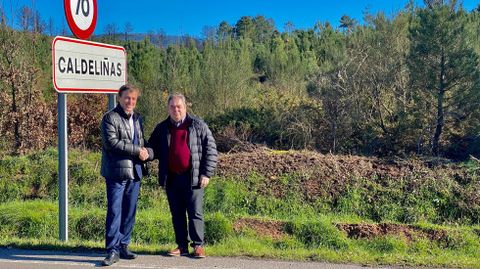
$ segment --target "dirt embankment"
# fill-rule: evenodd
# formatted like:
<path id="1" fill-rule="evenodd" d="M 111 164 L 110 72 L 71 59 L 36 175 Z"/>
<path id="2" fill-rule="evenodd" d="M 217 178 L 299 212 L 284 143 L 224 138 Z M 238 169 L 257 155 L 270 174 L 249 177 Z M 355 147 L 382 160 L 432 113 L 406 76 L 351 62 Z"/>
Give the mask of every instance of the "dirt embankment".
<path id="1" fill-rule="evenodd" d="M 371 157 L 323 154 L 310 151 L 275 151 L 265 148 L 257 148 L 248 152 L 239 152 L 220 155 L 218 166 L 218 175 L 226 177 L 234 176 L 235 177 L 244 178 L 254 173 L 265 178 L 263 185 L 268 189 L 268 193 L 280 197 L 284 196 L 285 188 L 280 183 L 282 175 L 295 175 L 300 177 L 301 189 L 306 199 L 326 198 L 330 200 L 336 198 L 344 191 L 346 186 L 356 186 L 360 180 L 366 179 L 382 186 L 391 187 L 401 181 L 407 181 L 404 187 L 406 192 L 415 189 L 429 179 L 454 179 L 459 188 L 465 184 L 470 184 L 473 176 L 466 170 L 443 159 L 432 159 L 428 160 L 414 159 L 405 160 L 395 159 L 383 159 Z M 476 203 L 480 203 L 480 197 L 470 197 Z"/>
<path id="2" fill-rule="evenodd" d="M 399 236 L 404 238 L 408 241 L 413 241 L 418 238 L 427 239 L 431 241 L 446 241 L 448 235 L 446 231 L 444 230 L 426 229 L 417 227 L 412 225 L 387 223 L 373 224 L 367 224 L 363 223 L 359 224 L 349 224 L 341 223 L 336 225 L 337 228 L 346 233 L 349 238 L 358 239 L 371 239 L 377 237 L 390 236 Z"/>
<path id="3" fill-rule="evenodd" d="M 261 176 L 262 181 L 254 183 L 261 187 L 256 189 L 260 194 L 273 195 L 280 198 L 286 195 L 285 176 L 289 179 L 296 177 L 295 181 L 299 184 L 298 189 L 306 200 L 324 199 L 333 203 L 344 195 L 349 188 L 356 187 L 363 188 L 367 193 L 372 186 L 384 190 L 391 190 L 400 189 L 399 195 L 413 193 L 421 189 L 430 191 L 434 193 L 440 190 L 453 193 L 457 201 L 451 206 L 467 212 L 480 206 L 480 183 L 478 178 L 472 174 L 472 171 L 459 164 L 452 163 L 444 159 L 412 159 L 406 160 L 369 157 L 324 154 L 308 151 L 276 151 L 265 148 L 255 148 L 245 152 L 240 152 L 221 154 L 218 166 L 218 176 L 223 177 L 236 177 L 240 179 L 245 179 L 253 174 Z M 399 236 L 404 238 L 408 241 L 413 241 L 417 238 L 449 243 L 447 231 L 421 228 L 414 225 L 385 223 L 371 224 L 365 224 L 335 223 L 336 227 L 352 239 L 369 239 L 386 236 Z M 285 223 L 280 221 L 267 221 L 249 218 L 243 218 L 236 221 L 234 225 L 234 230 L 252 229 L 259 235 L 278 239 L 288 235 L 285 228 Z"/>
<path id="4" fill-rule="evenodd" d="M 346 234 L 348 238 L 355 239 L 373 239 L 379 237 L 392 236 L 404 238 L 408 242 L 412 242 L 418 239 L 426 239 L 446 244 L 449 242 L 449 237 L 447 231 L 436 229 L 421 228 L 413 225 L 404 224 L 386 223 L 373 224 L 367 223 L 352 224 L 344 223 L 336 223 L 335 225 L 338 229 Z M 234 224 L 234 229 L 236 232 L 240 232 L 246 229 L 249 229 L 255 232 L 258 236 L 267 237 L 275 240 L 279 240 L 290 234 L 286 230 L 287 223 L 285 222 L 273 220 L 263 220 L 251 218 L 239 218 Z"/>
<path id="5" fill-rule="evenodd" d="M 285 231 L 285 222 L 278 221 L 272 220 L 263 220 L 251 218 L 240 218 L 235 222 L 233 227 L 236 232 L 240 232 L 246 229 L 250 229 L 255 231 L 256 235 L 269 237 L 276 240 L 281 239 L 287 234 Z"/>

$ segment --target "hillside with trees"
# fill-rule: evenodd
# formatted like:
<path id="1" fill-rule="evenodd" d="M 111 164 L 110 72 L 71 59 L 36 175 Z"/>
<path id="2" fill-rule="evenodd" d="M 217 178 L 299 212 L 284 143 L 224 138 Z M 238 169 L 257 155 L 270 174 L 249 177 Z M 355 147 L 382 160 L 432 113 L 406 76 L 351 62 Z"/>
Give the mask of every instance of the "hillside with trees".
<path id="1" fill-rule="evenodd" d="M 147 136 L 158 122 L 166 117 L 166 101 L 170 93 L 181 92 L 187 97 L 190 112 L 205 119 L 213 131 L 220 152 L 217 172 L 205 193 L 206 241 L 209 255 L 378 265 L 480 268 L 480 71 L 480 5 L 474 10 L 465 10 L 458 1 L 424 0 L 424 7 L 415 6 L 411 0 L 402 10 L 390 16 L 365 12 L 361 24 L 347 14 L 340 17 L 338 27 L 327 21 L 320 21 L 307 29 L 297 29 L 291 21 L 282 26 L 263 16 L 243 16 L 234 23 L 221 22 L 217 27 L 204 27 L 204 37 L 171 37 L 161 30 L 138 34 L 128 22 L 122 30 L 114 23 L 107 25 L 103 34 L 93 37 L 93 41 L 117 44 L 126 48 L 128 56 L 128 80 L 143 89 L 137 108 L 142 113 Z M 68 94 L 70 242 L 58 242 L 58 202 L 57 95 L 52 84 L 51 41 L 55 35 L 67 35 L 66 29 L 55 29 L 52 19 L 45 21 L 33 7 L 21 7 L 14 17 L 7 17 L 0 7 L 0 201 L 0 247 L 62 249 L 103 250 L 106 207 L 105 181 L 100 174 L 100 121 L 107 108 L 107 96 L 103 94 Z M 165 254 L 174 240 L 166 195 L 157 183 L 155 161 L 148 164 L 151 174 L 143 178 L 132 248 L 143 254 Z"/>
<path id="2" fill-rule="evenodd" d="M 425 7 L 415 7 L 412 1 L 402 10 L 391 16 L 365 13 L 364 23 L 360 24 L 347 15 L 341 16 L 339 28 L 320 21 L 308 29 L 298 29 L 290 22 L 283 27 L 276 26 L 273 20 L 260 15 L 240 17 L 234 25 L 223 21 L 216 27 L 206 28 L 204 39 L 185 37 L 179 42 L 166 45 L 163 31 L 152 32 L 140 41 L 134 38 L 133 27 L 126 25 L 123 34 L 114 24 L 93 40 L 123 45 L 128 52 L 128 79 L 143 90 L 138 110 L 145 116 L 146 132 L 150 133 L 156 123 L 166 116 L 165 103 L 168 93 L 181 92 L 187 96 L 191 112 L 203 118 L 210 124 L 221 147 L 227 151 L 237 144 L 263 144 L 276 149 L 308 149 L 339 154 L 409 157 L 413 155 L 434 156 L 461 159 L 480 155 L 480 8 L 468 11 L 455 1 L 425 1 Z M 56 95 L 51 82 L 51 51 L 52 29 L 34 9 L 22 7 L 14 23 L 0 10 L 0 126 L 2 134 L 0 148 L 3 154 L 20 154 L 28 151 L 47 148 L 56 143 Z M 99 122 L 106 109 L 106 95 L 69 95 L 69 142 L 71 146 L 99 150 Z"/>

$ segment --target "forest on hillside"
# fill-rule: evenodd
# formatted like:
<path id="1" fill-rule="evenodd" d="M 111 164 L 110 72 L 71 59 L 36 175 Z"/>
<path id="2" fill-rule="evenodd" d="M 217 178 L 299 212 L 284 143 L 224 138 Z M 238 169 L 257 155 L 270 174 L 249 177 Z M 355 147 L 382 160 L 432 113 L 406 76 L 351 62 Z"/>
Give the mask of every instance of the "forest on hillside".
<path id="1" fill-rule="evenodd" d="M 339 28 L 321 20 L 309 29 L 297 29 L 289 22 L 281 32 L 273 20 L 260 15 L 253 17 L 243 16 L 234 25 L 222 21 L 217 27 L 206 27 L 203 39 L 185 37 L 166 46 L 164 32 L 146 34 L 142 41 L 130 39 L 133 28 L 126 25 L 123 33 L 114 25 L 92 40 L 125 46 L 128 56 L 128 80 L 143 90 L 137 108 L 143 114 L 147 135 L 166 114 L 166 98 L 172 91 L 185 94 L 190 104 L 189 111 L 207 120 L 219 143 L 226 151 L 234 143 L 255 143 L 278 149 L 310 149 L 337 154 L 347 154 L 408 157 L 413 155 L 436 156 L 459 159 L 480 155 L 480 6 L 474 10 L 465 10 L 457 1 L 425 0 L 425 7 L 418 7 L 411 2 L 394 15 L 364 13 L 364 23 L 360 24 L 347 15 L 341 16 Z M 0 8 L 0 150 L 3 154 L 19 154 L 56 145 L 56 93 L 52 86 L 51 53 L 52 31 L 33 8 L 23 7 L 18 11 L 15 26 Z M 98 94 L 69 94 L 68 99 L 69 142 L 72 147 L 100 150 L 99 123 L 107 105 L 107 96 Z"/>

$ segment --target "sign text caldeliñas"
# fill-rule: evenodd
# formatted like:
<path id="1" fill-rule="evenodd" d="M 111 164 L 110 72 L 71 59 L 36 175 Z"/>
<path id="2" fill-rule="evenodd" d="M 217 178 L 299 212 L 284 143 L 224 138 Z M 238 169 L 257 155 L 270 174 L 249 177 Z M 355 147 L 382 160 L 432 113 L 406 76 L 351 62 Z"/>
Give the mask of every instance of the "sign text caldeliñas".
<path id="1" fill-rule="evenodd" d="M 123 47 L 63 37 L 56 37 L 52 44 L 52 55 L 54 86 L 58 92 L 95 93 L 112 93 L 117 92 L 120 87 L 126 83 L 126 53 Z"/>

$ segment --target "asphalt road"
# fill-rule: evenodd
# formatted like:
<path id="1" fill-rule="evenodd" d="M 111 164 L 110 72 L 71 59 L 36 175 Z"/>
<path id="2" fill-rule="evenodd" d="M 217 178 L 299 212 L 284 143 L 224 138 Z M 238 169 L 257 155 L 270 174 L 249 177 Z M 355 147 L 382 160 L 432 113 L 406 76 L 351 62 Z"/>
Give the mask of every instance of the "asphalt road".
<path id="1" fill-rule="evenodd" d="M 369 267 L 356 265 L 334 264 L 311 262 L 291 262 L 242 258 L 232 258 L 210 257 L 203 259 L 195 259 L 188 257 L 168 257 L 160 255 L 140 255 L 136 260 L 122 260 L 108 268 L 134 268 L 157 269 L 252 269 L 256 268 L 267 269 L 288 269 L 292 268 L 307 269 L 364 269 Z M 84 252 L 74 252 L 31 250 L 0 248 L 0 269 L 73 269 L 97 267 L 101 267 L 101 262 L 104 257 L 104 253 Z M 370 267 L 373 268 L 396 268 L 394 267 Z"/>

